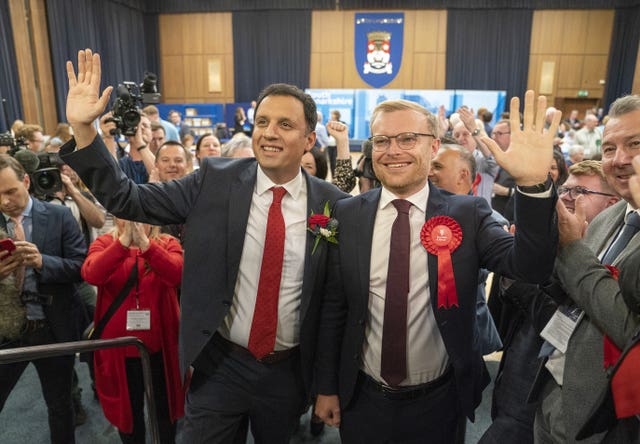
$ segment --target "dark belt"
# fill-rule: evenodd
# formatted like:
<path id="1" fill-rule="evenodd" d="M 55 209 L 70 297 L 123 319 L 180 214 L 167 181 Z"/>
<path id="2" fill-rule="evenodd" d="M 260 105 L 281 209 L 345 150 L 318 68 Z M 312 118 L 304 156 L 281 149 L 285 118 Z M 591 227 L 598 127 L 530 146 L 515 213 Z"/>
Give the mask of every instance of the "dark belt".
<path id="1" fill-rule="evenodd" d="M 285 350 L 274 351 L 260 359 L 256 359 L 259 362 L 266 364 L 275 364 L 283 361 L 299 353 L 299 345 Z M 233 352 L 245 355 L 255 359 L 254 355 L 247 349 L 226 339 L 218 333 L 216 333 L 213 338 L 216 344 L 219 345 L 222 350 L 228 353 Z"/>
<path id="2" fill-rule="evenodd" d="M 44 328 L 47 327 L 47 323 L 45 319 L 31 320 L 27 319 L 23 327 L 22 332 L 24 334 L 31 333 Z"/>
<path id="3" fill-rule="evenodd" d="M 408 386 L 402 386 L 394 387 L 383 384 L 377 381 L 365 373 L 360 371 L 363 387 L 373 391 L 381 393 L 385 398 L 395 400 L 403 400 L 414 399 L 428 395 L 432 392 L 448 383 L 452 378 L 454 373 L 450 365 L 447 370 L 441 376 L 436 379 L 423 384 Z"/>

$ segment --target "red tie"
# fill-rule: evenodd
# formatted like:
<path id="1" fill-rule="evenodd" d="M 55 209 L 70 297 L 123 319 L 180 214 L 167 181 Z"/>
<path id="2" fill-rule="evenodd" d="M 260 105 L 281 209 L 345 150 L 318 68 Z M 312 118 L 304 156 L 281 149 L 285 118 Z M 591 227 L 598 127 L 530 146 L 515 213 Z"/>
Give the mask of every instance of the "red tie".
<path id="1" fill-rule="evenodd" d="M 273 200 L 269 210 L 266 234 L 256 302 L 248 345 L 248 349 L 256 358 L 260 359 L 274 351 L 276 336 L 278 316 L 278 303 L 284 253 L 285 231 L 285 224 L 281 209 L 281 201 L 287 191 L 282 187 L 272 187 Z"/>
<path id="2" fill-rule="evenodd" d="M 407 303 L 410 281 L 409 275 L 410 255 L 410 236 L 409 213 L 411 202 L 397 198 L 391 202 L 397 209 L 397 216 L 392 227 L 384 312 L 381 359 L 381 376 L 390 386 L 397 386 L 406 378 L 407 344 Z"/>
<path id="3" fill-rule="evenodd" d="M 15 217 L 10 218 L 14 223 L 14 240 L 18 241 L 22 241 L 26 240 L 22 222 L 24 216 L 22 215 Z M 25 266 L 19 266 L 15 271 L 15 286 L 18 290 L 22 290 L 24 282 L 25 272 Z"/>

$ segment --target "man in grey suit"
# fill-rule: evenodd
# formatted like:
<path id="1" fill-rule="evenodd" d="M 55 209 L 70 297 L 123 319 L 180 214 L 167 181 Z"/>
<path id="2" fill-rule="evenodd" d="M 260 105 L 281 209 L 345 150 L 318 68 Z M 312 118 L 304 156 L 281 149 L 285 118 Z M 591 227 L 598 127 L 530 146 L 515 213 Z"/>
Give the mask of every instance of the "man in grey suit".
<path id="1" fill-rule="evenodd" d="M 632 160 L 640 151 L 640 96 L 628 96 L 616 100 L 610 108 L 610 119 L 604 130 L 602 167 L 608 183 L 623 200 L 599 214 L 589 226 L 584 237 L 585 219 L 584 197 L 579 195 L 575 205 L 575 215 L 570 214 L 562 205 L 558 205 L 560 245 L 556 263 L 557 275 L 570 299 L 565 302 L 566 306 L 584 311 L 568 341 L 565 354 L 556 349 L 550 356 L 548 361 L 539 378 L 551 374 L 542 387 L 542 401 L 536 414 L 534 429 L 536 443 L 574 443 L 576 435 L 585 422 L 600 393 L 607 383 L 603 342 L 605 334 L 617 348 L 622 349 L 640 325 L 640 316 L 630 310 L 622 296 L 619 284 L 602 264 L 610 264 L 623 272 L 633 265 L 629 256 L 640 247 L 637 205 L 633 203 L 629 186 L 630 179 L 633 175 Z M 639 423 L 636 417 L 618 420 L 608 431 L 590 437 L 580 443 L 616 443 L 639 442 Z"/>
<path id="2" fill-rule="evenodd" d="M 325 275 L 326 242 L 315 243 L 315 235 L 308 230 L 308 218 L 347 195 L 328 183 L 301 172 L 301 156 L 315 144 L 316 107 L 311 97 L 294 86 L 279 84 L 268 86 L 258 98 L 253 136 L 254 159 L 206 158 L 197 172 L 180 179 L 163 183 L 137 185 L 125 177 L 106 150 L 91 124 L 106 106 L 112 88 L 108 87 L 100 96 L 100 57 L 88 50 L 79 52 L 77 78 L 71 62 L 67 62 L 70 89 L 67 101 L 67 117 L 74 130 L 75 140 L 63 149 L 63 157 L 79 174 L 106 208 L 116 216 L 158 225 L 185 223 L 185 264 L 181 298 L 180 365 L 185 375 L 191 365 L 194 370 L 187 396 L 185 428 L 182 438 L 185 443 L 226 443 L 243 438 L 239 432 L 248 417 L 256 443 L 287 443 L 307 401 L 311 387 L 322 283 Z M 272 249 L 274 238 L 278 238 L 280 251 Z M 275 261 L 281 264 L 276 272 L 271 267 Z M 268 312 L 264 311 L 265 297 L 270 304 Z"/>

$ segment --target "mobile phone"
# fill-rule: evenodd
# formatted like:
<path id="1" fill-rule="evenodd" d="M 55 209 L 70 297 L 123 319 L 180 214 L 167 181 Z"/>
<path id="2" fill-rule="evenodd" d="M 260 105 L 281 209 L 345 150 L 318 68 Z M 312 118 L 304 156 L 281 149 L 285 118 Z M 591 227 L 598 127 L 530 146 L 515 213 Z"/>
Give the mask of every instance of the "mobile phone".
<path id="1" fill-rule="evenodd" d="M 9 252 L 10 255 L 16 248 L 16 247 L 12 239 L 8 238 L 7 238 L 0 240 L 0 250 L 5 250 Z"/>

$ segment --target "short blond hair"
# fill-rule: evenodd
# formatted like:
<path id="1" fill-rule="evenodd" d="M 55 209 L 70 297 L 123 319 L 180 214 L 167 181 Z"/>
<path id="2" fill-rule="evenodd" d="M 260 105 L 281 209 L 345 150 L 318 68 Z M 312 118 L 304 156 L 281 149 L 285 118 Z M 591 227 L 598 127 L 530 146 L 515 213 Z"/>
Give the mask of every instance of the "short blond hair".
<path id="1" fill-rule="evenodd" d="M 380 114 L 398 111 L 411 110 L 423 115 L 426 119 L 430 130 L 436 139 L 439 137 L 438 122 L 435 115 L 423 107 L 414 102 L 399 99 L 397 100 L 389 100 L 382 102 L 376 106 L 372 113 L 370 121 L 370 131 L 372 131 L 373 124 Z"/>
<path id="2" fill-rule="evenodd" d="M 591 160 L 585 160 L 574 164 L 569 167 L 569 174 L 575 176 L 595 176 L 600 178 L 600 180 L 603 192 L 611 194 L 615 194 L 615 192 L 608 183 L 604 174 L 601 161 Z"/>

